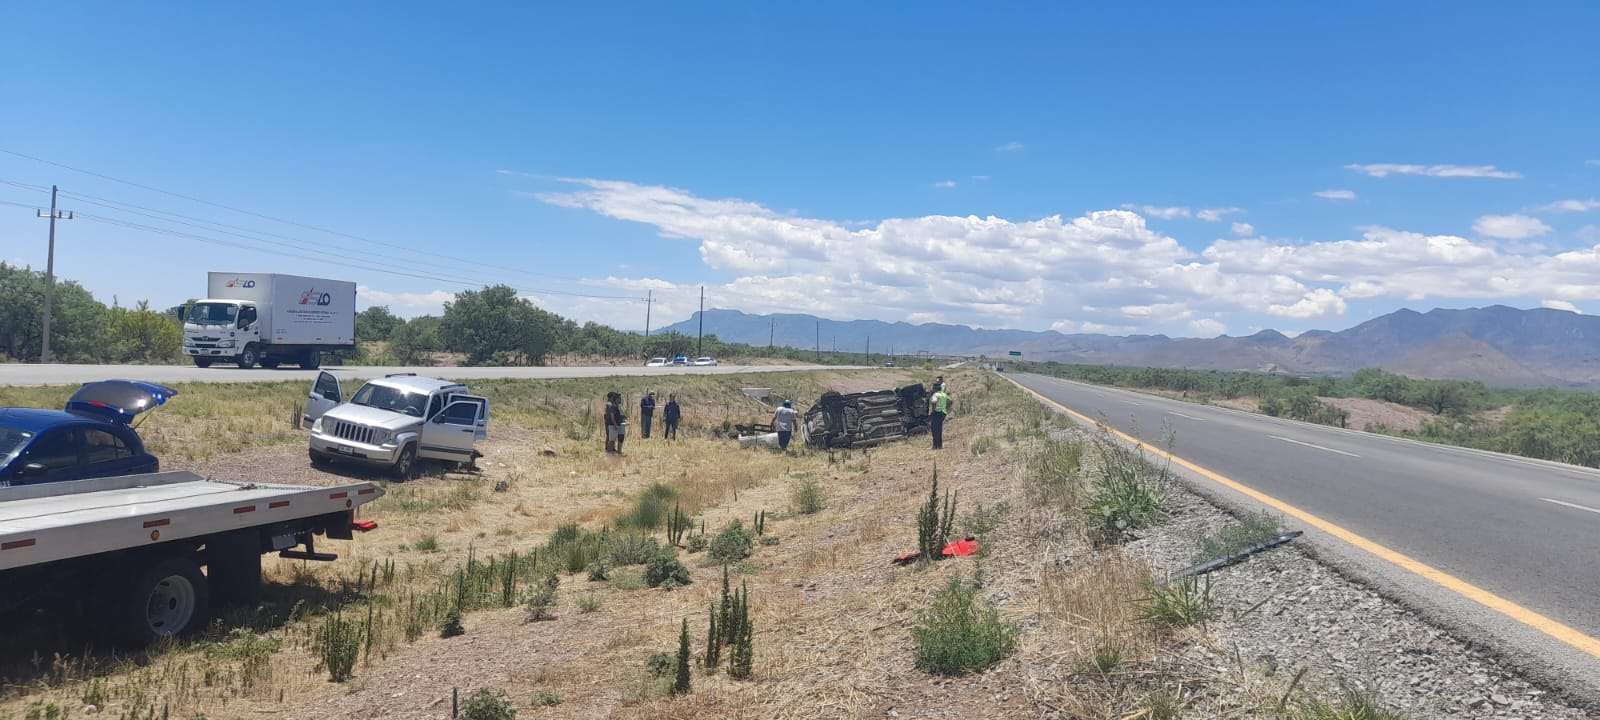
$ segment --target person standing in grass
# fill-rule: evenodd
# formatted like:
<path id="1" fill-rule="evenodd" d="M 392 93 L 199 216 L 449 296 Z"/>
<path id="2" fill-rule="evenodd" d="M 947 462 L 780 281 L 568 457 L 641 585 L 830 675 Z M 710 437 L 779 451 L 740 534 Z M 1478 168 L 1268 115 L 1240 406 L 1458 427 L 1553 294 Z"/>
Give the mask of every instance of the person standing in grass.
<path id="1" fill-rule="evenodd" d="M 656 406 L 656 402 L 653 391 L 645 393 L 640 404 L 641 414 L 641 437 L 646 439 L 650 437 L 654 413 Z"/>
<path id="2" fill-rule="evenodd" d="M 664 409 L 664 431 L 663 435 L 664 439 L 675 440 L 677 429 L 681 416 L 681 409 L 675 398 L 675 394 L 669 393 L 669 397 Z"/>
<path id="3" fill-rule="evenodd" d="M 621 454 L 625 433 L 625 417 L 621 410 L 621 395 L 613 390 L 607 394 L 607 403 L 604 416 L 604 424 L 606 436 L 606 453 Z"/>
<path id="4" fill-rule="evenodd" d="M 786 451 L 790 443 L 798 414 L 793 408 L 792 400 L 784 400 L 781 406 L 775 411 L 772 421 L 772 426 L 778 437 L 779 448 Z"/>
<path id="5" fill-rule="evenodd" d="M 944 423 L 951 404 L 951 398 L 945 390 L 942 378 L 935 384 L 935 392 L 930 398 L 930 429 L 932 437 L 932 449 L 942 449 Z"/>

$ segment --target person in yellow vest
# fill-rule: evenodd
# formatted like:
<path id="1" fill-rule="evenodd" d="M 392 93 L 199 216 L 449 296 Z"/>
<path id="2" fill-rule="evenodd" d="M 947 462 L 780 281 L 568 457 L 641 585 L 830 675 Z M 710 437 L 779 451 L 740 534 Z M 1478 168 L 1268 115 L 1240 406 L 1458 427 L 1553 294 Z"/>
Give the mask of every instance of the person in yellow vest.
<path id="1" fill-rule="evenodd" d="M 952 402 L 950 395 L 946 392 L 942 382 L 935 386 L 935 393 L 929 398 L 930 408 L 930 427 L 932 438 L 932 449 L 942 449 L 944 423 Z"/>

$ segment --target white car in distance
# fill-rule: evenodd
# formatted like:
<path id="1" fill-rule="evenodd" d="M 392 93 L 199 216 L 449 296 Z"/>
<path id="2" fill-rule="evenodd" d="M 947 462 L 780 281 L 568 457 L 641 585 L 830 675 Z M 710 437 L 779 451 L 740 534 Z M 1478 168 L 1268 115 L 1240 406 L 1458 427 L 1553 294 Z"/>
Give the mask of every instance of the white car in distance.
<path id="1" fill-rule="evenodd" d="M 668 359 L 664 357 L 656 357 L 650 359 L 645 363 L 645 367 L 665 367 L 669 365 Z"/>
<path id="2" fill-rule="evenodd" d="M 693 366 L 718 366 L 718 361 L 711 357 L 700 357 L 695 359 L 692 363 Z"/>

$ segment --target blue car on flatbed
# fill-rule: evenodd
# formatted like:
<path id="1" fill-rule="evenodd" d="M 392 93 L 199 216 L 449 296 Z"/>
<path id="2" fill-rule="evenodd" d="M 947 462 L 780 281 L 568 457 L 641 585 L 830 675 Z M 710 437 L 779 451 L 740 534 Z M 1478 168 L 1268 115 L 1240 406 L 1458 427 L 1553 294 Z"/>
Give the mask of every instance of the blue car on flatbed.
<path id="1" fill-rule="evenodd" d="M 155 472 L 160 468 L 156 457 L 147 452 L 131 422 L 140 414 L 163 404 L 177 391 L 151 383 L 123 380 L 111 380 L 85 384 L 69 400 L 64 410 L 0 407 L 0 487 L 37 484 Z"/>

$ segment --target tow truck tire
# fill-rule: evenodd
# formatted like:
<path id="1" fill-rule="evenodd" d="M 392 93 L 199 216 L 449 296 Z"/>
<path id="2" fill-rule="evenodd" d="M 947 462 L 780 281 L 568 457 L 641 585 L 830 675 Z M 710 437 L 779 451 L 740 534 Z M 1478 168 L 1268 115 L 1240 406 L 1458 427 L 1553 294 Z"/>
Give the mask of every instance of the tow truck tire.
<path id="1" fill-rule="evenodd" d="M 141 645 L 178 636 L 204 626 L 209 610 L 209 586 L 199 567 L 192 559 L 172 557 L 154 563 L 137 571 L 120 598 L 116 618 L 120 635 L 130 643 Z"/>
<path id="2" fill-rule="evenodd" d="M 417 446 L 413 443 L 405 446 L 391 468 L 391 474 L 401 480 L 409 480 L 415 478 Z"/>
<path id="3" fill-rule="evenodd" d="M 322 360 L 320 350 L 307 350 L 299 363 L 301 368 L 306 369 L 316 369 L 320 368 Z"/>
<path id="4" fill-rule="evenodd" d="M 257 364 L 260 358 L 259 351 L 254 343 L 246 345 L 235 358 L 237 366 L 242 369 L 251 369 Z"/>
<path id="5" fill-rule="evenodd" d="M 207 368 L 211 366 L 214 361 L 210 358 L 196 356 L 193 359 L 196 366 L 200 368 Z"/>

